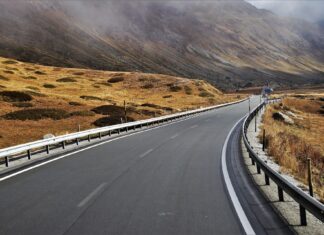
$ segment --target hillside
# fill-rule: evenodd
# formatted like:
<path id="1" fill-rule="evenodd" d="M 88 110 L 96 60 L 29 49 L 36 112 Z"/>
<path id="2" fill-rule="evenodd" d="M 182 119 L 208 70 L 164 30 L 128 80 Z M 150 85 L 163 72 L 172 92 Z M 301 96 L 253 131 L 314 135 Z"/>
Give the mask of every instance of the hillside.
<path id="1" fill-rule="evenodd" d="M 0 126 L 0 148 L 43 138 L 43 135 L 50 133 L 57 135 L 78 131 L 79 124 L 82 130 L 95 127 L 116 124 L 121 122 L 121 117 L 124 121 L 124 101 L 127 101 L 127 117 L 128 121 L 143 119 L 210 105 L 237 100 L 240 96 L 224 94 L 211 85 L 204 81 L 192 80 L 164 75 L 123 72 L 112 72 L 83 69 L 75 69 L 44 66 L 21 62 L 0 57 Z"/>
<path id="2" fill-rule="evenodd" d="M 135 71 L 164 74 L 192 78 L 203 78 L 223 89 L 231 89 L 263 85 L 269 81 L 275 86 L 296 87 L 307 84 L 318 84 L 324 82 L 324 52 L 324 30 L 317 25 L 294 19 L 281 18 L 268 11 L 258 9 L 243 0 L 233 1 L 196 2 L 131 1 L 43 1 L 8 1 L 0 1 L 0 55 L 30 62 L 48 65 L 118 71 Z"/>

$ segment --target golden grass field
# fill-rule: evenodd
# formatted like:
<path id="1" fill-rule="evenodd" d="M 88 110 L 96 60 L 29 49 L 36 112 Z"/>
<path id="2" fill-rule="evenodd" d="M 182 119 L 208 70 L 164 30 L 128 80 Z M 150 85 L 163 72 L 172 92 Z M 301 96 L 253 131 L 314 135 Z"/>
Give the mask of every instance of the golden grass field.
<path id="1" fill-rule="evenodd" d="M 94 122 L 103 117 L 109 117 L 116 120 L 108 120 L 106 124 L 119 122 L 120 118 L 124 118 L 122 112 L 124 99 L 127 103 L 127 113 L 128 119 L 133 120 L 143 119 L 156 116 L 227 102 L 242 98 L 245 95 L 224 94 L 207 82 L 199 80 L 191 80 L 183 78 L 154 74 L 147 74 L 132 72 L 113 72 L 81 69 L 63 68 L 44 66 L 21 62 L 0 57 L 0 148 L 19 144 L 43 138 L 44 135 L 49 133 L 59 135 L 78 131 L 79 124 L 83 130 L 95 127 Z M 106 110 L 103 114 L 91 110 L 104 105 Z M 6 91 L 18 91 L 20 94 L 9 94 L 9 99 Z M 15 112 L 20 110 L 29 111 L 28 115 L 24 112 L 19 115 Z M 50 109 L 54 109 L 58 116 L 48 113 Z M 25 99 L 26 94 L 31 96 L 31 100 Z M 32 120 L 22 120 L 30 116 Z M 41 117 L 35 118 L 38 114 Z"/>
<path id="2" fill-rule="evenodd" d="M 267 151 L 281 167 L 281 171 L 291 173 L 295 178 L 301 181 L 307 185 L 307 158 L 310 158 L 312 162 L 312 167 L 314 191 L 318 195 L 320 200 L 324 203 L 324 115 L 324 94 L 319 91 L 315 93 L 308 92 L 305 94 L 289 94 L 283 100 L 281 104 L 275 104 L 268 106 L 263 119 L 263 127 L 266 131 Z M 275 120 L 272 115 L 277 112 L 282 112 L 289 116 L 295 123 L 289 124 L 283 121 Z"/>

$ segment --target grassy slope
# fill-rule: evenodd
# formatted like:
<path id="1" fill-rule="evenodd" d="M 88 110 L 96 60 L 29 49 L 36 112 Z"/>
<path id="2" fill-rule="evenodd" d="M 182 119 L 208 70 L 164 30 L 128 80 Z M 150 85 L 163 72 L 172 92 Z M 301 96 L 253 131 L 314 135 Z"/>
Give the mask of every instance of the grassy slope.
<path id="1" fill-rule="evenodd" d="M 324 93 L 315 93 L 311 95 L 290 95 L 282 101 L 282 105 L 275 104 L 270 106 L 267 110 L 264 117 L 263 122 L 266 133 L 266 138 L 268 142 L 268 152 L 276 161 L 284 172 L 289 172 L 307 185 L 307 158 L 311 158 L 312 162 L 313 182 L 315 191 L 319 196 L 322 201 L 324 201 L 324 177 L 323 173 L 324 167 L 324 118 L 323 114 L 324 110 Z M 290 125 L 283 122 L 274 120 L 272 114 L 279 111 L 288 114 L 292 111 L 297 117 L 289 116 L 294 120 L 294 124 Z"/>
<path id="2" fill-rule="evenodd" d="M 206 82 L 198 80 L 192 80 L 176 77 L 154 74 L 110 72 L 104 71 L 89 70 L 49 67 L 10 60 L 0 57 L 0 92 L 7 91 L 18 91 L 33 95 L 30 102 L 10 102 L 0 95 L 0 143 L 0 147 L 10 146 L 42 138 L 44 134 L 50 133 L 58 135 L 77 131 L 79 123 L 82 130 L 95 127 L 93 122 L 99 118 L 108 116 L 89 112 L 94 108 L 104 105 L 114 105 L 122 108 L 124 100 L 128 103 L 129 117 L 137 120 L 184 110 L 196 108 L 235 100 L 239 98 L 235 95 L 225 95 Z M 59 120 L 53 120 L 49 118 L 43 118 L 39 120 L 6 120 L 3 115 L 19 110 L 35 109 L 36 108 L 54 109 L 70 114 L 74 112 L 79 112 L 78 114 L 65 116 Z M 116 83 L 106 82 L 111 78 L 124 80 Z M 108 114 L 117 118 L 124 117 L 120 114 Z M 69 102 L 76 102 L 82 105 L 76 106 Z M 25 106 L 26 104 L 34 107 L 16 107 L 21 105 Z M 64 78 L 63 82 L 58 80 Z"/>

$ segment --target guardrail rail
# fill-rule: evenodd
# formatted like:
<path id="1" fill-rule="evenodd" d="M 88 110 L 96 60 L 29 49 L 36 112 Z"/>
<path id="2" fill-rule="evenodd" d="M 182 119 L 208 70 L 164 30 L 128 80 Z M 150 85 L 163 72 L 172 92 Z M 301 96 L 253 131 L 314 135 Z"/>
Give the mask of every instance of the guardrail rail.
<path id="1" fill-rule="evenodd" d="M 241 100 L 227 103 L 183 112 L 163 116 L 149 119 L 114 125 L 105 127 L 97 128 L 55 137 L 36 141 L 2 149 L 0 149 L 0 162 L 4 163 L 8 168 L 11 161 L 25 157 L 31 160 L 33 154 L 46 151 L 48 155 L 53 148 L 61 148 L 65 149 L 66 144 L 74 144 L 79 145 L 79 142 L 84 140 L 90 142 L 94 138 L 98 138 L 100 139 L 105 136 L 111 136 L 114 132 L 119 134 L 123 131 L 126 132 L 130 129 L 136 130 L 136 128 L 141 128 L 144 126 L 150 126 L 167 122 L 178 119 L 183 118 L 194 115 L 204 112 L 242 102 L 248 99 L 243 99 Z"/>
<path id="2" fill-rule="evenodd" d="M 289 195 L 299 204 L 300 220 L 301 225 L 307 225 L 306 210 L 312 214 L 321 221 L 324 222 L 324 206 L 323 204 L 304 192 L 300 189 L 288 181 L 284 178 L 277 172 L 268 166 L 254 151 L 252 146 L 251 146 L 247 137 L 247 130 L 250 124 L 253 119 L 268 103 L 277 102 L 278 99 L 263 102 L 252 111 L 245 119 L 243 124 L 242 137 L 250 157 L 253 165 L 256 165 L 258 175 L 261 174 L 261 169 L 264 173 L 265 181 L 266 185 L 270 185 L 269 178 L 277 184 L 278 190 L 278 195 L 279 201 L 284 201 L 283 191 Z"/>

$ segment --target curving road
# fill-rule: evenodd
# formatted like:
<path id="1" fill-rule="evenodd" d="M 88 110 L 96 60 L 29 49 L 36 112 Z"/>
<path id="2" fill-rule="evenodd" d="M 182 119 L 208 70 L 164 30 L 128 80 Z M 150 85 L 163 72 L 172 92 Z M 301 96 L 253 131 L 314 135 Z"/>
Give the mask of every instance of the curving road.
<path id="1" fill-rule="evenodd" d="M 48 234 L 155 234 L 245 234 L 244 230 L 233 206 L 223 178 L 221 159 L 223 144 L 230 130 L 238 120 L 248 112 L 248 101 L 198 115 L 190 119 L 137 133 L 69 156 L 0 182 L 0 234 Z M 254 188 L 240 162 L 238 150 L 238 126 L 229 141 L 227 159 L 229 174 L 247 216 L 256 234 L 288 233 L 287 227 L 274 213 L 271 207 L 265 206 L 266 202 Z M 266 219 L 271 215 L 272 225 L 264 226 L 262 216 L 257 216 L 260 210 Z M 259 97 L 254 97 L 251 102 L 253 108 L 259 103 Z"/>

